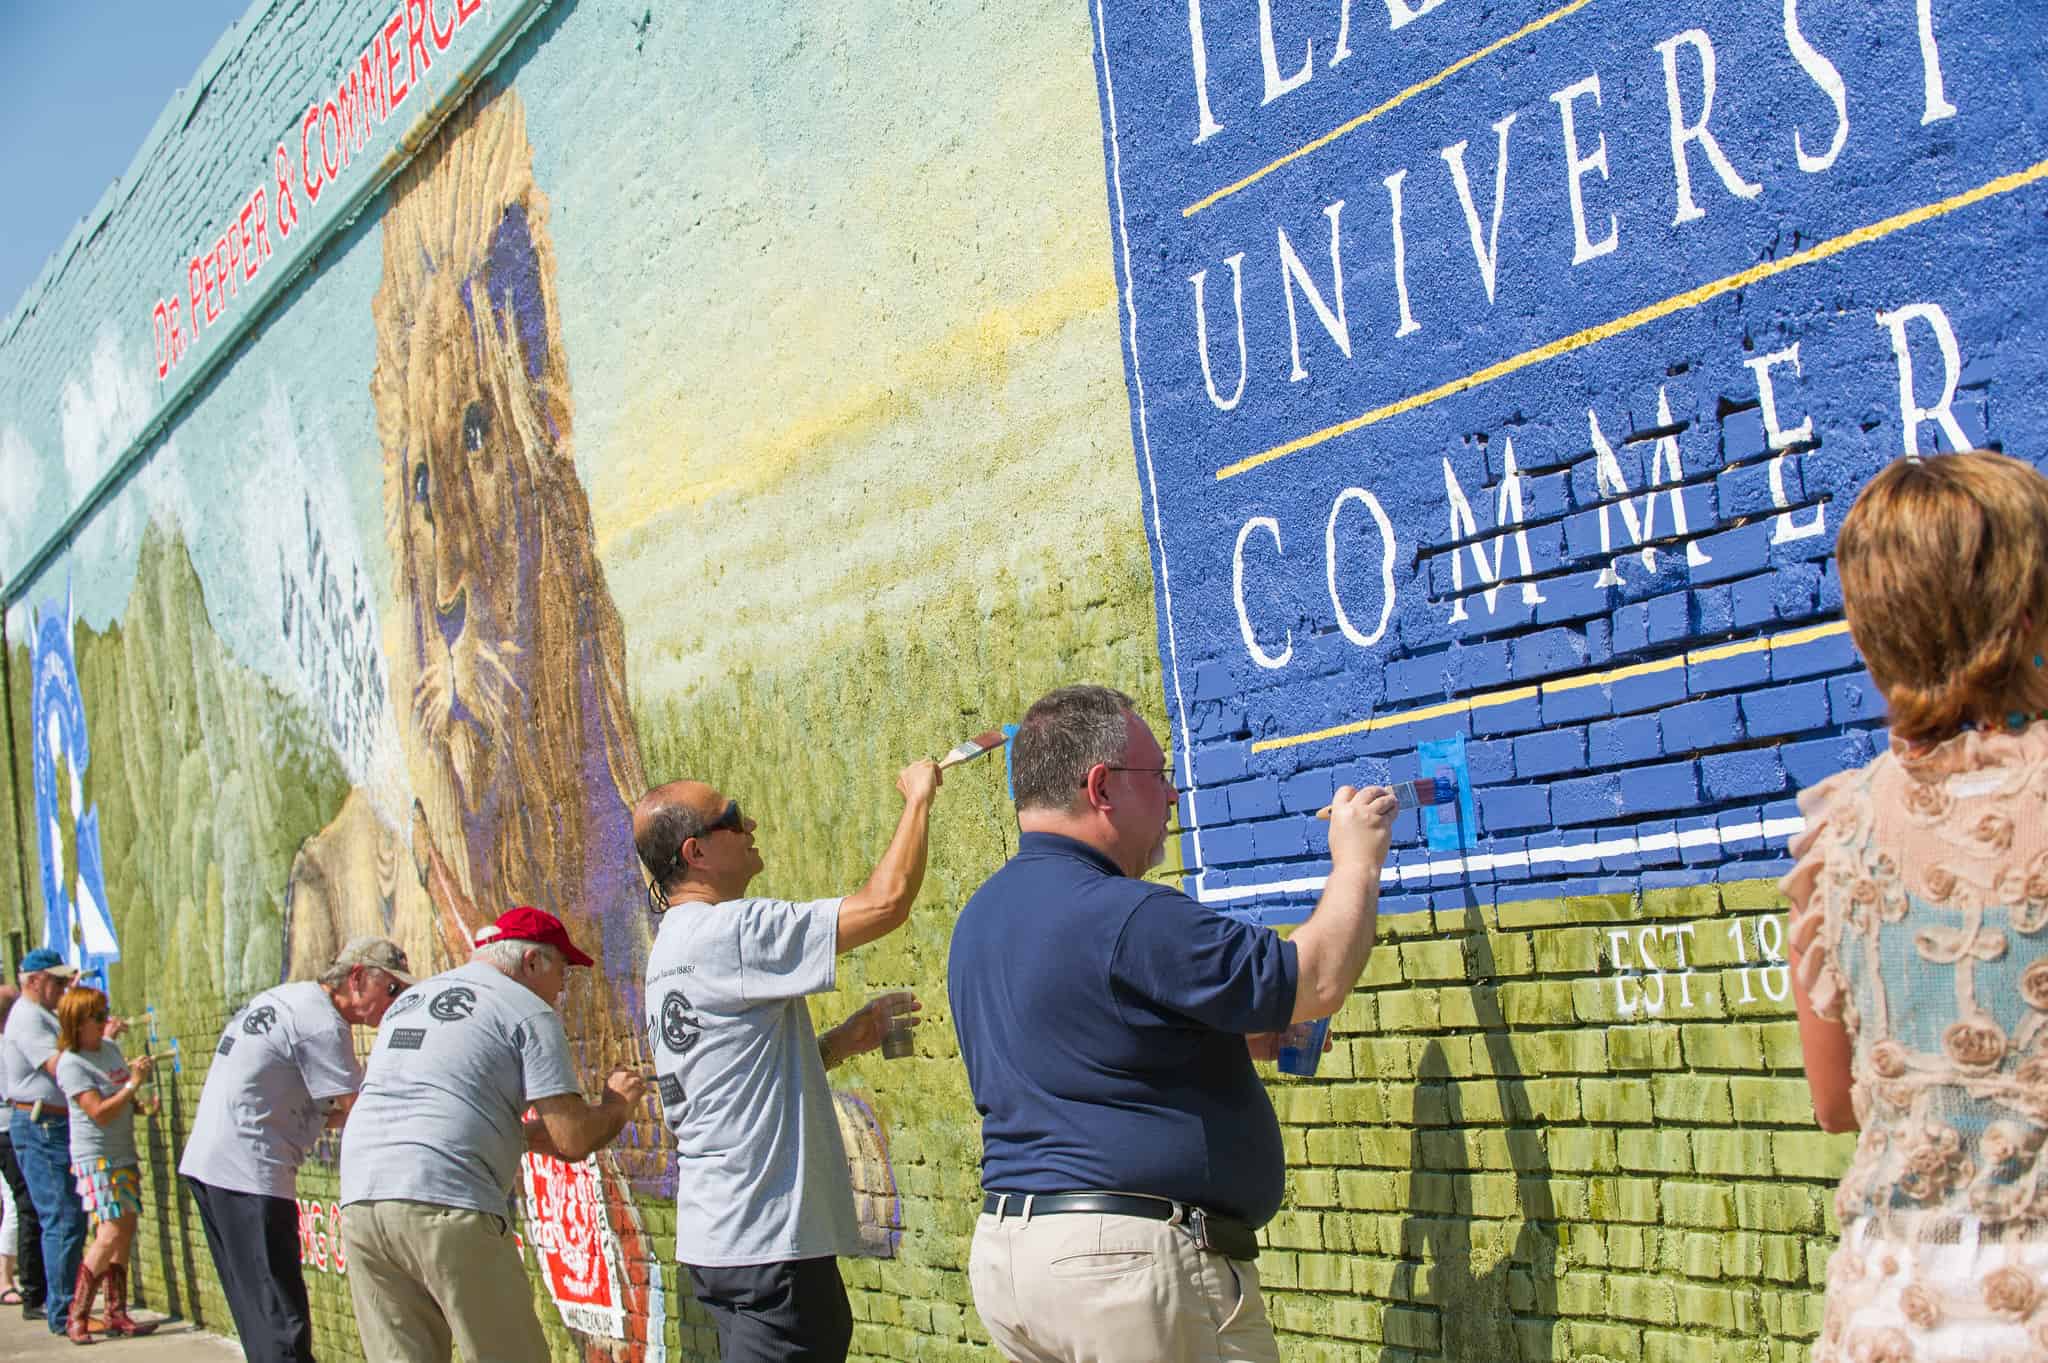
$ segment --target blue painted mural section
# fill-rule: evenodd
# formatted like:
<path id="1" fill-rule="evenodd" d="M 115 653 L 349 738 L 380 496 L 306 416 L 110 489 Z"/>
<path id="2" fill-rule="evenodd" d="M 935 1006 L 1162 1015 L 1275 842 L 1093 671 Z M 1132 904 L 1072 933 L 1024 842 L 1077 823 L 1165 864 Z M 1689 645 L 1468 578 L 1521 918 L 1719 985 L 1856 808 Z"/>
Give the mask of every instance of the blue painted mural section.
<path id="1" fill-rule="evenodd" d="M 107 902 L 97 806 L 86 794 L 91 749 L 72 642 L 74 621 L 68 597 L 64 602 L 46 602 L 35 614 L 31 643 L 31 719 L 33 784 L 43 896 L 43 931 L 38 945 L 55 948 L 80 969 L 87 982 L 106 989 L 106 967 L 121 955 Z"/>
<path id="2" fill-rule="evenodd" d="M 1421 742 L 1464 737 L 1477 826 L 1464 854 L 1429 847 L 1417 813 L 1403 814 L 1382 911 L 1777 876 L 1799 821 L 1794 792 L 1879 750 L 1883 712 L 1842 623 L 1832 537 L 1857 488 L 1891 458 L 1981 444 L 2039 458 L 2048 415 L 2041 266 L 2048 247 L 2047 27 L 2040 7 L 1902 0 L 1866 5 L 1769 0 L 1718 3 L 1210 0 L 1100 0 L 1093 12 L 1126 363 L 1191 865 L 1203 900 L 1268 921 L 1300 917 L 1320 887 L 1326 844 L 1313 814 L 1337 784 L 1413 778 Z"/>

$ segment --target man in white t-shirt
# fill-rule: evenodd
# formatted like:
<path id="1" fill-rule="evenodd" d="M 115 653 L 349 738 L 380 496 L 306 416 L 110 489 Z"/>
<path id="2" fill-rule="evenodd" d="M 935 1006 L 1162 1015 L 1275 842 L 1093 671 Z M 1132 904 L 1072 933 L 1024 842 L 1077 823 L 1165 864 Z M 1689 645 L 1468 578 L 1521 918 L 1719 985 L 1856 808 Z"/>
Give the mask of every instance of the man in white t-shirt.
<path id="1" fill-rule="evenodd" d="M 343 1126 L 362 1080 L 351 1027 L 377 1025 L 396 997 L 414 982 L 406 955 L 394 942 L 377 936 L 352 938 L 317 980 L 286 983 L 257 995 L 230 1018 L 217 1044 L 179 1171 L 191 1189 L 243 1350 L 251 1363 L 312 1363 L 312 1330 L 297 1233 L 296 1176 L 322 1131 Z"/>
<path id="2" fill-rule="evenodd" d="M 557 1008 L 570 967 L 592 965 L 553 914 L 519 906 L 478 932 L 470 963 L 416 984 L 386 1014 L 370 1053 L 364 1085 L 343 1140 L 340 1177 L 351 1294 L 368 1363 L 449 1359 L 451 1346 L 478 1363 L 546 1363 L 548 1353 L 523 1264 L 512 1240 L 512 1199 L 522 1154 L 529 1149 L 575 1163 L 611 1142 L 644 1096 L 645 1082 L 632 1071 L 614 1070 L 599 1103 L 586 1102 Z"/>
<path id="3" fill-rule="evenodd" d="M 722 1363 L 841 1363 L 851 1341 L 852 1317 L 836 1256 L 859 1253 L 860 1241 L 844 1151 L 825 1070 L 880 1045 L 893 1017 L 920 1006 L 908 993 L 877 998 L 819 1038 L 803 996 L 835 988 L 837 956 L 877 939 L 905 923 L 925 873 L 930 808 L 942 778 L 929 759 L 908 766 L 896 779 L 905 804 L 891 843 L 862 888 L 844 897 L 800 903 L 746 896 L 747 887 L 764 864 L 740 805 L 701 782 L 679 781 L 649 791 L 634 807 L 635 841 L 662 913 L 647 972 L 647 1019 L 664 1117 L 677 1140 L 677 1256 L 719 1329 Z"/>

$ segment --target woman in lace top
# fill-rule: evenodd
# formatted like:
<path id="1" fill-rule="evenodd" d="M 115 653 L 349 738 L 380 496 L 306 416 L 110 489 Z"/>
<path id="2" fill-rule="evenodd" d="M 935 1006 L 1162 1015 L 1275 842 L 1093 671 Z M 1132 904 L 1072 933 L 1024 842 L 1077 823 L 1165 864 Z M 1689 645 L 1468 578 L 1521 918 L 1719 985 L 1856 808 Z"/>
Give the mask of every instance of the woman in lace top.
<path id="1" fill-rule="evenodd" d="M 1837 557 L 1850 631 L 1891 712 L 1891 748 L 1866 767 L 1834 776 L 1801 794 L 1806 829 L 1791 846 L 1798 862 L 1781 884 L 1790 904 L 1793 981 L 1808 1077 L 1821 1127 L 1861 1134 L 1835 1202 L 1844 1238 L 1829 1265 L 1823 1330 L 1813 1363 L 2048 1359 L 2048 819 L 2048 480 L 2017 459 L 1974 452 L 1893 463 L 1868 484 L 1840 528 Z"/>

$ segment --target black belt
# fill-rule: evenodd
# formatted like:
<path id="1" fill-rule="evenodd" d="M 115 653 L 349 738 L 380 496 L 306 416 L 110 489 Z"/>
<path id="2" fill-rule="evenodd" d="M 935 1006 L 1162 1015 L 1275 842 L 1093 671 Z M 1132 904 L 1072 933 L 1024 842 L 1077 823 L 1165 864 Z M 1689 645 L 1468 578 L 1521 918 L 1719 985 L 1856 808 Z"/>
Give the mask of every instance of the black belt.
<path id="1" fill-rule="evenodd" d="M 1197 1206 L 1156 1197 L 1114 1193 L 1078 1192 L 1049 1194 L 985 1193 L 981 1211 L 999 1218 L 1085 1213 L 1131 1216 L 1185 1226 L 1200 1248 L 1241 1261 L 1255 1260 L 1260 1252 L 1254 1230 L 1240 1220 L 1208 1212 Z"/>

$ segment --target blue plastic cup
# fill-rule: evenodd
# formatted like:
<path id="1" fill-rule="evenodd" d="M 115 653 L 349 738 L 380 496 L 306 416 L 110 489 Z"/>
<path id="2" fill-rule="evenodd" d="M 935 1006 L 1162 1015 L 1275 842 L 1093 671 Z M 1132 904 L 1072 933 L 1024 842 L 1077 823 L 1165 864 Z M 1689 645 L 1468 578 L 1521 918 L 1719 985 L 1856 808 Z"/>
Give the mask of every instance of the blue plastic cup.
<path id="1" fill-rule="evenodd" d="M 1325 1018 L 1292 1024 L 1282 1034 L 1277 1056 L 1277 1066 L 1280 1072 L 1301 1077 L 1311 1077 L 1316 1075 L 1331 1019 Z"/>

